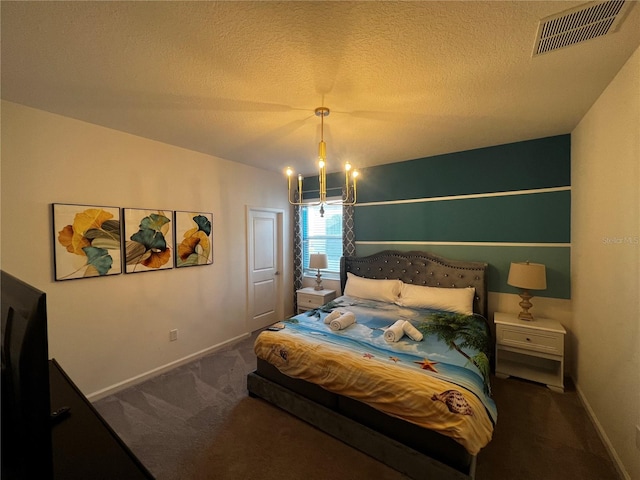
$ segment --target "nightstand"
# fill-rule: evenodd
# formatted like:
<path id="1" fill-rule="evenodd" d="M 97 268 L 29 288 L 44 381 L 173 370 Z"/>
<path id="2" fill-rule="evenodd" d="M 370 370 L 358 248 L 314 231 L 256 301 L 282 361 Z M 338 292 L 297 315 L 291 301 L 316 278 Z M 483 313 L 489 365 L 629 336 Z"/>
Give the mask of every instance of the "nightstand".
<path id="1" fill-rule="evenodd" d="M 494 321 L 496 325 L 496 376 L 503 378 L 513 376 L 546 384 L 552 391 L 564 392 L 564 337 L 566 330 L 558 321 L 542 318 L 536 318 L 532 321 L 525 321 L 517 319 L 517 314 L 511 314 L 495 312 Z"/>
<path id="2" fill-rule="evenodd" d="M 297 313 L 313 309 L 318 308 L 336 298 L 336 291 L 326 289 L 320 290 L 316 290 L 312 287 L 308 287 L 297 290 Z"/>

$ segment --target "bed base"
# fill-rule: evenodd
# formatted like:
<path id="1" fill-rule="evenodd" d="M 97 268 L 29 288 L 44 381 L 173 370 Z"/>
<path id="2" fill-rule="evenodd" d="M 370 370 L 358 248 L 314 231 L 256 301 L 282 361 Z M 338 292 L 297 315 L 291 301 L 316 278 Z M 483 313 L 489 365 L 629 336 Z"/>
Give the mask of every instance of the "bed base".
<path id="1" fill-rule="evenodd" d="M 250 396 L 261 398 L 347 444 L 355 448 L 413 479 L 431 478 L 457 480 L 472 480 L 475 475 L 476 457 L 464 453 L 468 458 L 467 466 L 457 469 L 386 435 L 350 417 L 349 411 L 341 412 L 339 408 L 333 408 L 331 404 L 336 396 L 328 392 L 317 401 L 312 400 L 261 375 L 256 371 L 247 376 L 247 385 Z M 371 409 L 366 405 L 351 400 L 351 412 Z M 440 436 L 446 447 L 448 438 Z M 311 388 L 316 386 L 308 384 Z"/>

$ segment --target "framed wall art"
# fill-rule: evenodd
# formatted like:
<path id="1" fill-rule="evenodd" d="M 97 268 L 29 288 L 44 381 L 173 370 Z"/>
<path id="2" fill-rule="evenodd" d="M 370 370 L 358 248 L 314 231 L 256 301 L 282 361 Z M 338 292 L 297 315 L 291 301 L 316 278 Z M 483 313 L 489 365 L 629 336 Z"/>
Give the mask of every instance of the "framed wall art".
<path id="1" fill-rule="evenodd" d="M 123 208 L 125 247 L 125 273 L 132 273 L 168 269 L 173 268 L 173 240 L 172 211 Z"/>
<path id="2" fill-rule="evenodd" d="M 54 268 L 56 281 L 113 275 L 122 273 L 121 253 L 122 249 L 120 207 L 114 207 L 65 204 L 53 203 L 52 207 L 54 247 Z"/>
<path id="3" fill-rule="evenodd" d="M 206 213 L 175 211 L 175 239 L 176 243 L 175 252 L 175 264 L 177 268 L 182 267 L 213 264 L 213 213 Z"/>

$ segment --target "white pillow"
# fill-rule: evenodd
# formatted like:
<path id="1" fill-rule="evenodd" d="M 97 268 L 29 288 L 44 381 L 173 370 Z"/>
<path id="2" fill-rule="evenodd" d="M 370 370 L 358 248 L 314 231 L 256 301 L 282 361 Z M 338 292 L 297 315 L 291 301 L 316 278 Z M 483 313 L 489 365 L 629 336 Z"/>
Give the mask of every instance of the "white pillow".
<path id="1" fill-rule="evenodd" d="M 443 288 L 424 286 L 420 286 L 403 283 L 401 289 L 400 297 L 395 303 L 401 306 L 413 308 L 427 308 L 439 310 L 444 310 L 469 315 L 473 315 L 473 301 L 475 293 L 475 288 L 471 287 L 465 288 Z"/>
<path id="2" fill-rule="evenodd" d="M 393 303 L 397 301 L 403 283 L 399 280 L 373 279 L 369 279 L 357 276 L 347 271 L 347 280 L 344 291 L 344 295 Z"/>

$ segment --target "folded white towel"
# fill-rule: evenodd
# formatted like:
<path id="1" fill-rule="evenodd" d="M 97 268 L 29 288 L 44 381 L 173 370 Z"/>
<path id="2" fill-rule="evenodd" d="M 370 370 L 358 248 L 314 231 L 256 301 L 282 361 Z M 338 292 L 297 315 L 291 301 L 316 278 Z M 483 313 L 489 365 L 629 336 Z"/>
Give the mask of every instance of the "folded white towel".
<path id="1" fill-rule="evenodd" d="M 403 325 L 403 329 L 405 334 L 415 341 L 422 341 L 423 337 L 423 334 L 408 321 L 405 321 Z"/>
<path id="2" fill-rule="evenodd" d="M 347 312 L 335 319 L 331 320 L 330 325 L 331 330 L 335 331 L 344 329 L 349 326 L 355 323 L 356 319 L 355 314 L 351 312 Z"/>
<path id="3" fill-rule="evenodd" d="M 345 313 L 341 311 L 336 309 L 331 312 L 326 316 L 325 315 L 324 322 L 326 324 L 330 324 L 332 320 L 339 318 L 339 317 Z"/>
<path id="4" fill-rule="evenodd" d="M 394 324 L 387 328 L 384 334 L 384 337 L 387 342 L 392 343 L 399 341 L 405 333 L 403 327 L 405 320 L 397 320 Z"/>

